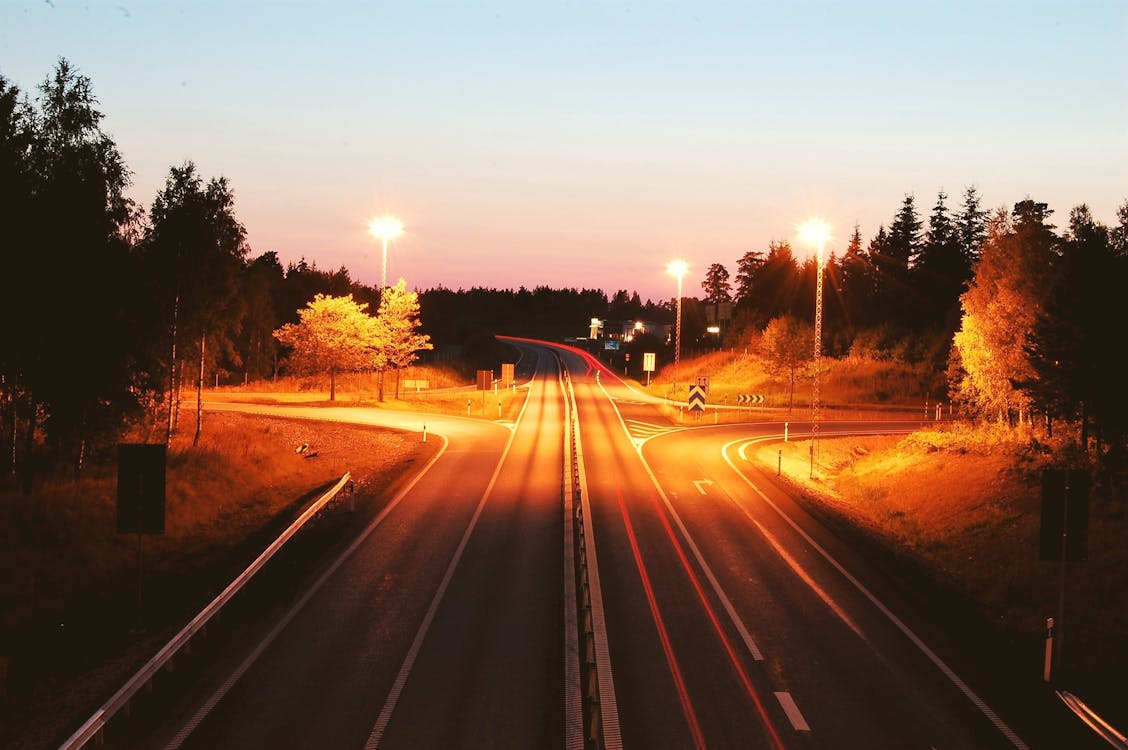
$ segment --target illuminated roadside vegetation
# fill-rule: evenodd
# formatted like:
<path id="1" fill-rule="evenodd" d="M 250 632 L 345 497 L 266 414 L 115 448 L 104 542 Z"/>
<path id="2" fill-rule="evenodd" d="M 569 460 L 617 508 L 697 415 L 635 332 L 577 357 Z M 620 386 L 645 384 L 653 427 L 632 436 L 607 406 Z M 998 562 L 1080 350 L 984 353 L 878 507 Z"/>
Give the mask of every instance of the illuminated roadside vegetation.
<path id="1" fill-rule="evenodd" d="M 935 403 L 937 393 L 944 392 L 935 373 L 928 373 L 926 365 L 903 364 L 862 355 L 838 359 L 824 358 L 821 391 L 822 408 L 831 412 L 867 410 L 883 407 L 890 411 L 913 410 L 921 414 L 926 400 Z M 764 395 L 763 409 L 787 410 L 790 404 L 792 414 L 797 418 L 809 417 L 812 375 L 806 362 L 798 374 L 795 390 L 792 395 L 787 372 L 775 371 L 753 344 L 745 349 L 719 351 L 682 360 L 681 367 L 680 400 L 685 401 L 689 384 L 694 382 L 697 374 L 710 378 L 709 404 L 737 405 L 740 394 Z M 666 366 L 654 374 L 648 388 L 644 376 L 638 386 L 653 395 L 674 397 L 674 367 Z"/>
<path id="2" fill-rule="evenodd" d="M 419 465 L 438 448 L 438 442 L 422 443 L 417 436 L 364 427 L 233 414 L 206 413 L 207 429 L 195 447 L 190 433 L 174 437 L 167 468 L 166 533 L 143 537 L 144 610 L 136 612 L 138 537 L 116 534 L 116 468 L 92 465 L 81 479 L 42 479 L 30 496 L 7 484 L 0 486 L 0 689 L 0 746 L 44 747 L 58 740 L 59 722 L 72 724 L 100 693 L 109 694 L 141 662 L 166 639 L 235 576 L 323 490 L 350 470 L 360 497 L 377 498 L 397 482 L 409 466 Z M 66 708 L 76 670 L 83 671 L 74 707 Z M 44 732 L 38 741 L 9 745 L 15 734 Z M 122 662 L 126 642 L 143 645 Z M 141 624 L 142 635 L 127 635 Z M 94 695 L 81 695 L 85 683 Z"/>
<path id="3" fill-rule="evenodd" d="M 1038 560 L 1042 469 L 1059 466 L 1063 456 L 1076 454 L 1075 436 L 1047 439 L 1028 430 L 994 423 L 981 425 L 951 424 L 902 436 L 820 439 L 813 480 L 808 440 L 760 446 L 749 454 L 769 474 L 781 473 L 807 499 L 806 506 L 861 549 L 876 548 L 875 559 L 885 567 L 895 560 L 907 560 L 943 589 L 953 591 L 992 628 L 1030 657 L 1024 661 L 1030 681 L 1037 679 L 1045 618 L 1058 615 L 1059 565 Z M 1122 592 L 1128 589 L 1128 512 L 1115 490 L 1103 485 L 1091 498 L 1087 561 L 1070 564 L 1066 603 L 1068 685 L 1114 717 L 1119 709 L 1112 699 L 1121 689 L 1122 670 L 1128 662 L 1128 608 L 1122 606 Z"/>

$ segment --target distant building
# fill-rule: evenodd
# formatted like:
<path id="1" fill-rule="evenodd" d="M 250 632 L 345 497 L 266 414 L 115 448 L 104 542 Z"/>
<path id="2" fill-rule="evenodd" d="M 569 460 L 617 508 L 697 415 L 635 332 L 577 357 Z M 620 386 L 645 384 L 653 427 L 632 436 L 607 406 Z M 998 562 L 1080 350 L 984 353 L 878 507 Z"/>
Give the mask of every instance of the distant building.
<path id="1" fill-rule="evenodd" d="M 630 343 L 636 336 L 647 334 L 654 336 L 664 341 L 668 340 L 672 326 L 651 321 L 635 320 L 617 321 L 593 318 L 591 324 L 591 338 L 626 343 Z"/>

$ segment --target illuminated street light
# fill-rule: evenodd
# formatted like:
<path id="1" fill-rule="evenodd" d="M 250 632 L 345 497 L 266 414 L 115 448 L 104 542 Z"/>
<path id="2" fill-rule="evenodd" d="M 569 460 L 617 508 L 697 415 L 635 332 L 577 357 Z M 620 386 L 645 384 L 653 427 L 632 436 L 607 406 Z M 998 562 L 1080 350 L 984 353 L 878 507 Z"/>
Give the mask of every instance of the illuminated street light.
<path id="1" fill-rule="evenodd" d="M 680 350 L 682 307 L 682 281 L 688 270 L 688 264 L 682 260 L 674 260 L 667 265 L 667 272 L 677 278 L 676 318 L 675 329 L 675 374 L 674 391 L 676 395 L 680 376 Z"/>
<path id="2" fill-rule="evenodd" d="M 403 235 L 403 224 L 397 219 L 390 216 L 384 216 L 373 219 L 369 224 L 369 231 L 372 236 L 382 241 L 381 294 L 386 287 L 387 271 L 387 256 L 388 242 Z"/>
<path id="3" fill-rule="evenodd" d="M 799 227 L 799 237 L 804 243 L 815 246 L 817 271 L 815 320 L 814 331 L 814 359 L 815 377 L 812 404 L 812 436 L 810 473 L 812 478 L 819 433 L 822 326 L 823 270 L 825 244 L 830 235 L 830 225 L 819 219 L 811 219 Z"/>

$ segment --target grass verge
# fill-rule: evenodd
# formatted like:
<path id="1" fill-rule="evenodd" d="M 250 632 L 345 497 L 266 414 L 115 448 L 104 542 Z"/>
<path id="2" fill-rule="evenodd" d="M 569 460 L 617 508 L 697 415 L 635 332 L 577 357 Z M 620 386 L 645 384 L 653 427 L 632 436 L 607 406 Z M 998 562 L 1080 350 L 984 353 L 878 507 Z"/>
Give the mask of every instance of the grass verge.
<path id="1" fill-rule="evenodd" d="M 845 523 L 879 546 L 914 561 L 937 583 L 955 590 L 975 603 L 991 626 L 1029 654 L 1030 677 L 1036 679 L 1041 670 L 1041 647 L 1046 617 L 1057 616 L 1060 564 L 1038 560 L 1042 469 L 1051 467 L 1052 454 L 1038 451 L 983 427 L 919 431 L 909 436 L 826 438 L 820 440 L 812 479 L 809 440 L 761 446 L 749 455 L 798 489 L 808 507 L 839 525 Z M 1090 501 L 1089 560 L 1068 565 L 1066 583 L 1066 639 L 1060 683 L 1101 707 L 1105 717 L 1121 728 L 1128 722 L 1128 707 L 1115 697 L 1122 694 L 1122 678 L 1128 666 L 1128 609 L 1123 596 L 1128 587 L 1128 515 L 1124 498 L 1098 493 Z"/>
<path id="2" fill-rule="evenodd" d="M 438 442 L 423 443 L 415 436 L 360 426 L 209 412 L 199 446 L 192 448 L 190 431 L 176 437 L 169 453 L 166 495 L 166 533 L 142 538 L 141 597 L 138 593 L 138 537 L 116 534 L 116 469 L 111 465 L 91 468 L 81 481 L 45 481 L 30 496 L 0 489 L 0 715 L 0 747 L 45 747 L 58 740 L 60 728 L 79 722 L 130 675 L 158 647 L 238 573 L 322 491 L 346 471 L 351 471 L 359 494 L 380 497 L 413 467 L 422 464 L 437 448 Z M 304 444 L 310 447 L 299 455 L 294 448 Z"/>

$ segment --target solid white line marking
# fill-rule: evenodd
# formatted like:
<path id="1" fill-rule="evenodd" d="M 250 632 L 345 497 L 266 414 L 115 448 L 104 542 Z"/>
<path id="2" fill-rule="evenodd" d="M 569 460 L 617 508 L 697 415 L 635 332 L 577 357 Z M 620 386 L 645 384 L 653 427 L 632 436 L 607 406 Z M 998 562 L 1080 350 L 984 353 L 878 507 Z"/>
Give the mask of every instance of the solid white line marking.
<path id="1" fill-rule="evenodd" d="M 369 525 L 313 584 L 264 638 L 252 652 L 192 717 L 166 746 L 166 750 L 177 750 L 213 709 L 316 593 L 330 576 L 339 568 L 372 533 L 401 501 L 416 485 L 446 451 L 450 441 L 445 436 L 439 435 L 443 445 L 418 474 L 406 485 L 397 494 Z"/>
<path id="2" fill-rule="evenodd" d="M 835 568 L 928 658 L 995 726 L 1018 750 L 1028 750 L 1028 746 L 965 682 L 902 621 L 840 563 L 811 537 L 744 474 L 728 456 L 728 449 L 738 443 L 743 443 L 737 452 L 743 460 L 747 460 L 746 448 L 753 443 L 778 439 L 778 435 L 764 438 L 735 440 L 722 447 L 722 456 L 745 483 L 809 544 Z"/>
<path id="3" fill-rule="evenodd" d="M 810 731 L 810 727 L 803 716 L 793 698 L 789 692 L 774 692 L 776 696 L 793 727 L 798 731 Z"/>
<path id="4" fill-rule="evenodd" d="M 698 546 L 679 516 L 642 453 L 642 444 L 636 444 L 636 450 L 641 464 L 647 473 L 653 485 L 661 498 L 671 517 L 722 605 L 731 622 L 737 630 L 743 642 L 755 661 L 763 661 L 763 655 L 748 630 L 745 624 L 704 558 Z M 611 404 L 625 433 L 630 434 L 619 410 L 612 400 Z M 604 394 L 611 398 L 604 388 Z"/>
<path id="5" fill-rule="evenodd" d="M 464 551 L 496 483 L 513 443 L 517 431 L 515 427 L 511 431 L 499 461 L 452 558 L 448 566 L 392 687 L 365 744 L 365 750 L 375 750 L 378 746 L 389 722 L 427 634 Z M 531 398 L 527 396 L 515 422 L 515 426 L 521 422 Z"/>

